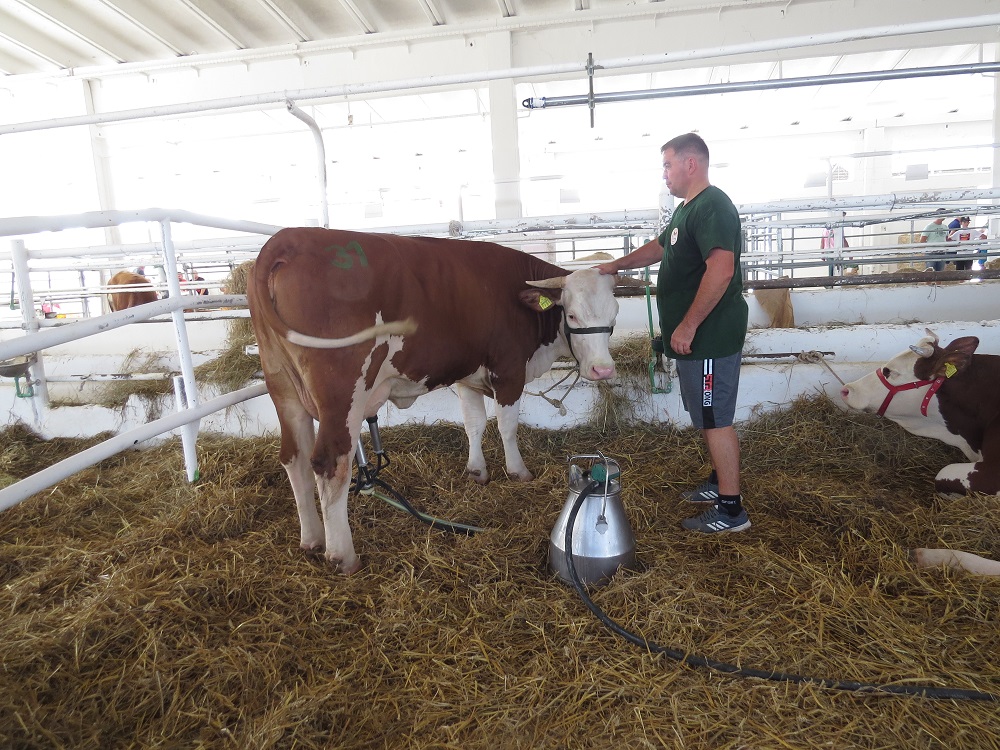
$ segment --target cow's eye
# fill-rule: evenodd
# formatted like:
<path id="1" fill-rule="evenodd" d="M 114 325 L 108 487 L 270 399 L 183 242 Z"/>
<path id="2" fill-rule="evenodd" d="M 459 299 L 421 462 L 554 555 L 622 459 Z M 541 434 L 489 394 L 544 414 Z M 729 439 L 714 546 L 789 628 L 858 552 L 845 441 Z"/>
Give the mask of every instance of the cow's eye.
<path id="1" fill-rule="evenodd" d="M 891 370 L 887 367 L 883 367 L 882 370 L 883 377 L 888 378 L 891 374 Z"/>
<path id="2" fill-rule="evenodd" d="M 568 320 L 575 322 L 577 320 L 577 316 L 571 313 L 570 312 L 567 316 Z"/>

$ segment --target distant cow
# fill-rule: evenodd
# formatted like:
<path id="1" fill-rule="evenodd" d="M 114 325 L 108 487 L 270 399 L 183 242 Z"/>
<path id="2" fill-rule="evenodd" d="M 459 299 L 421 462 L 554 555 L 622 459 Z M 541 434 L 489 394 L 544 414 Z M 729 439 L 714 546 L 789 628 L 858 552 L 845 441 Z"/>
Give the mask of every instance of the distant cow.
<path id="1" fill-rule="evenodd" d="M 115 312 L 158 300 L 156 291 L 131 289 L 126 291 L 109 294 L 109 304 L 111 311 Z M 121 271 L 114 274 L 108 282 L 108 286 L 129 285 L 150 285 L 151 283 L 149 279 L 141 275 L 127 271 Z"/>
<path id="2" fill-rule="evenodd" d="M 616 279 L 589 268 L 572 273 L 524 253 L 491 243 L 362 233 L 314 228 L 281 229 L 263 247 L 249 277 L 247 294 L 264 374 L 281 426 L 280 459 L 288 474 L 299 513 L 302 549 L 320 549 L 347 574 L 360 568 L 348 526 L 347 503 L 355 451 L 363 421 L 388 401 L 403 409 L 427 391 L 456 384 L 469 443 L 468 474 L 481 483 L 489 479 L 481 444 L 487 419 L 483 395 L 494 397 L 508 475 L 524 482 L 532 478 L 518 450 L 517 431 L 520 400 L 525 383 L 545 373 L 561 354 L 575 357 L 583 377 L 596 381 L 611 378 L 615 372 L 608 346 L 618 309 L 613 293 Z M 313 479 L 318 485 L 323 522 L 317 514 Z M 320 422 L 315 436 L 313 420 Z"/>
<path id="3" fill-rule="evenodd" d="M 943 494 L 965 494 L 972 492 L 1000 495 L 1000 356 L 974 354 L 980 340 L 974 336 L 960 337 L 942 349 L 938 344 L 938 338 L 928 329 L 927 336 L 874 372 L 844 386 L 840 394 L 850 407 L 886 416 L 911 433 L 936 438 L 961 449 L 971 462 L 948 465 L 937 474 L 935 486 Z"/>

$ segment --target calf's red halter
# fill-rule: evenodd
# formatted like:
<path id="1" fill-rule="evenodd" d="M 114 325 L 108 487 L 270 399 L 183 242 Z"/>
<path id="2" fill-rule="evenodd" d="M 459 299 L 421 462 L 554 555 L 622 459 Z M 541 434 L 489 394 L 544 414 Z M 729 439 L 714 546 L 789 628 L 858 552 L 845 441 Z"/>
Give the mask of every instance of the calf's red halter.
<path id="1" fill-rule="evenodd" d="M 878 416 L 883 416 L 894 396 L 899 392 L 918 388 L 929 385 L 930 387 L 924 396 L 920 411 L 923 416 L 927 416 L 927 408 L 930 401 L 946 379 L 943 375 L 935 379 L 920 380 L 897 386 L 890 383 L 883 373 L 883 368 L 878 368 L 875 373 L 888 390 L 887 394 L 882 404 L 877 412 Z"/>

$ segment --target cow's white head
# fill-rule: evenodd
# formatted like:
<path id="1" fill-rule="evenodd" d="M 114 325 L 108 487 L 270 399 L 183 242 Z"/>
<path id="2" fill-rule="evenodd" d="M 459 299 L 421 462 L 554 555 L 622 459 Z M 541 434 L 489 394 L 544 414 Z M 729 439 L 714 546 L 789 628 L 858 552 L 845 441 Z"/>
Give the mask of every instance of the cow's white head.
<path id="1" fill-rule="evenodd" d="M 562 306 L 563 320 L 560 333 L 579 365 L 581 376 L 591 380 L 604 380 L 615 376 L 615 367 L 609 349 L 610 337 L 614 327 L 619 307 L 613 292 L 616 285 L 623 283 L 622 278 L 602 274 L 595 268 L 579 270 L 567 275 L 526 283 L 535 288 L 521 293 L 521 300 L 535 311 L 545 311 L 557 305 Z"/>
<path id="2" fill-rule="evenodd" d="M 930 401 L 944 382 L 967 368 L 979 343 L 976 337 L 960 337 L 943 348 L 938 345 L 938 338 L 930 329 L 926 329 L 927 336 L 904 352 L 897 355 L 876 371 L 844 386 L 841 391 L 841 396 L 849 407 L 886 416 L 895 420 L 927 415 Z"/>

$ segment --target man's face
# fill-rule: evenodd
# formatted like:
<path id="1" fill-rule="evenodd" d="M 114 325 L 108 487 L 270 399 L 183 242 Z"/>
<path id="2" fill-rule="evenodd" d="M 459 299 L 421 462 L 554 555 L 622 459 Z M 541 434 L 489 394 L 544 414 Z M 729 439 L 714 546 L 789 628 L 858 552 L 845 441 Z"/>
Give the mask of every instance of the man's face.
<path id="1" fill-rule="evenodd" d="M 677 197 L 684 198 L 690 181 L 690 163 L 691 157 L 680 156 L 672 149 L 668 149 L 662 152 L 663 178 L 671 194 Z"/>
<path id="2" fill-rule="evenodd" d="M 960 219 L 960 225 L 963 229 L 968 227 L 970 223 L 970 219 Z"/>

